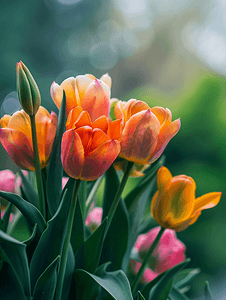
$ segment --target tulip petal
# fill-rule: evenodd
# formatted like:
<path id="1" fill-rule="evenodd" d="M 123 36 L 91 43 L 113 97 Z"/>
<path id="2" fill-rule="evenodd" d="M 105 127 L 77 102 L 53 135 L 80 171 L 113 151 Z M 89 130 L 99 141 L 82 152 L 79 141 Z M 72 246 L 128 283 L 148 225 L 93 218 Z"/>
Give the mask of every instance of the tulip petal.
<path id="1" fill-rule="evenodd" d="M 81 175 L 80 179 L 91 181 L 89 180 L 94 180 L 103 175 L 111 165 L 117 157 L 120 151 L 120 146 L 119 142 L 114 140 L 110 140 L 100 146 L 93 151 L 90 155 L 85 158 L 85 162 Z"/>
<path id="2" fill-rule="evenodd" d="M 14 129 L 23 133 L 31 140 L 32 138 L 31 125 L 29 115 L 25 113 L 26 112 L 22 110 L 14 113 L 11 117 L 8 124 L 8 128 L 13 129 Z"/>
<path id="3" fill-rule="evenodd" d="M 110 140 L 108 136 L 101 130 L 97 128 L 93 130 L 93 133 L 92 144 L 90 148 L 90 152 L 94 151 L 97 148 L 104 143 L 105 143 Z"/>
<path id="4" fill-rule="evenodd" d="M 154 155 L 150 155 L 148 159 L 148 162 L 151 163 L 158 159 L 161 155 L 168 143 L 176 134 L 179 131 L 180 127 L 180 119 L 178 119 L 174 121 L 161 133 L 160 134 L 158 139 L 158 143 L 155 150 L 155 154 Z"/>
<path id="5" fill-rule="evenodd" d="M 80 105 L 79 103 L 80 106 L 82 102 L 87 89 L 91 83 L 95 80 L 95 76 L 94 76 L 90 74 L 85 74 L 87 75 L 78 75 L 76 78 L 76 85 L 80 101 Z"/>
<path id="6" fill-rule="evenodd" d="M 78 99 L 78 95 L 76 83 L 76 78 L 72 77 L 70 77 L 66 79 L 61 83 L 61 88 L 65 91 L 66 97 L 66 114 L 68 115 L 71 109 L 76 106 L 80 106 L 81 102 L 79 98 Z M 61 100 L 62 102 L 62 97 Z"/>
<path id="7" fill-rule="evenodd" d="M 105 133 L 107 133 L 108 127 L 108 117 L 107 117 L 104 115 L 100 117 L 95 120 L 92 124 L 92 128 L 95 129 L 93 128 L 98 128 L 102 130 Z"/>
<path id="8" fill-rule="evenodd" d="M 85 160 L 84 155 L 84 151 L 81 139 L 74 129 L 72 129 L 67 131 L 63 134 L 61 148 L 61 158 L 63 166 L 64 169 L 69 176 L 76 179 L 80 178 L 80 176 Z"/>
<path id="9" fill-rule="evenodd" d="M 31 144 L 31 140 L 23 133 L 14 129 L 4 128 L 0 130 L 0 140 L 3 146 L 14 163 L 22 169 L 33 171 L 34 171 L 33 149 L 33 148 Z"/>
<path id="10" fill-rule="evenodd" d="M 50 91 L 51 96 L 54 102 L 58 108 L 59 110 L 60 108 L 63 96 L 63 88 L 60 86 L 54 81 L 51 86 Z"/>
<path id="11" fill-rule="evenodd" d="M 95 79 L 89 86 L 86 91 L 81 105 L 83 109 L 87 111 L 89 114 L 92 122 L 93 122 L 99 117 L 103 115 L 108 116 L 109 116 L 110 108 L 110 90 L 108 86 L 105 83 Z"/>
<path id="12" fill-rule="evenodd" d="M 165 188 L 167 188 L 171 182 L 171 181 L 173 177 L 171 173 L 166 167 L 163 166 L 158 170 L 157 175 L 157 182 L 158 190 L 161 191 Z"/>
<path id="13" fill-rule="evenodd" d="M 146 160 L 150 153 L 155 149 L 160 128 L 160 124 L 156 116 L 149 110 L 145 111 L 142 111 L 132 116 L 126 123 L 125 127 L 123 131 L 123 136 L 121 144 L 121 151 L 120 156 L 128 160 L 135 162 L 139 164 L 146 164 Z"/>
<path id="14" fill-rule="evenodd" d="M 108 74 L 107 72 L 106 74 L 102 75 L 103 76 L 99 79 L 102 81 L 111 89 L 111 86 L 112 82 L 111 78 Z"/>
<path id="15" fill-rule="evenodd" d="M 220 192 L 211 192 L 213 193 L 208 193 L 202 196 L 195 199 L 194 213 L 196 213 L 202 210 L 211 208 L 215 206 L 219 203 L 221 196 L 222 193 Z"/>
<path id="16" fill-rule="evenodd" d="M 92 142 L 92 128 L 88 126 L 84 126 L 75 130 L 75 131 L 79 136 L 81 140 L 84 152 L 84 156 L 86 157 L 90 151 L 90 147 Z"/>
<path id="17" fill-rule="evenodd" d="M 83 111 L 82 107 L 78 106 L 70 110 L 70 111 L 67 118 L 66 126 L 66 130 L 72 129 L 75 128 L 75 123 L 77 120 L 79 116 Z"/>
<path id="18" fill-rule="evenodd" d="M 0 124 L 2 128 L 7 127 L 8 127 L 8 124 L 11 117 L 10 115 L 4 115 L 0 120 Z"/>
<path id="19" fill-rule="evenodd" d="M 109 119 L 108 125 L 108 129 L 107 133 L 110 138 L 110 139 L 114 139 L 120 141 L 122 137 L 121 136 L 121 130 L 122 132 L 121 128 L 122 128 L 121 120 L 110 121 Z"/>

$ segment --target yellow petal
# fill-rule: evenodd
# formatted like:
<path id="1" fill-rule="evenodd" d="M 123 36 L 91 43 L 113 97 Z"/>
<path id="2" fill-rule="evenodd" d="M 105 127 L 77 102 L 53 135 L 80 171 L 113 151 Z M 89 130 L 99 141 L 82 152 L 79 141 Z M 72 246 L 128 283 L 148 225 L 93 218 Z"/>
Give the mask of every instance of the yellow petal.
<path id="1" fill-rule="evenodd" d="M 215 206 L 219 203 L 221 196 L 222 193 L 220 192 L 211 192 L 213 193 L 209 193 L 195 199 L 194 213 L 196 213 L 202 210 L 214 207 Z"/>
<path id="2" fill-rule="evenodd" d="M 173 178 L 171 173 L 170 172 L 166 167 L 163 166 L 158 170 L 157 175 L 157 181 L 158 189 L 161 191 L 169 185 L 172 179 Z"/>
<path id="3" fill-rule="evenodd" d="M 102 81 L 107 85 L 108 85 L 108 86 L 111 90 L 111 86 L 112 82 L 111 78 L 108 74 L 108 73 L 104 74 L 100 79 Z"/>
<path id="4" fill-rule="evenodd" d="M 8 127 L 8 124 L 11 117 L 10 115 L 4 115 L 0 120 L 0 124 L 2 128 L 7 127 Z"/>

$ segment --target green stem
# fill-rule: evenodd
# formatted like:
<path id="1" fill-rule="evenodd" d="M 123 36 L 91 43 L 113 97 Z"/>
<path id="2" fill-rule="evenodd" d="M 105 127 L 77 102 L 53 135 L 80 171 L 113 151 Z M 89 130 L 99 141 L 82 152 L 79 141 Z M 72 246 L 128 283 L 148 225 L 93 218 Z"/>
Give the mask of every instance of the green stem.
<path id="1" fill-rule="evenodd" d="M 38 192 L 38 196 L 39 200 L 40 210 L 44 217 L 44 219 L 46 214 L 45 209 L 45 202 L 43 185 L 42 180 L 41 170 L 39 157 L 39 153 L 37 139 L 36 128 L 35 119 L 35 115 L 30 115 L 31 124 L 32 136 L 33 147 L 34 155 L 34 160 L 36 179 Z"/>
<path id="2" fill-rule="evenodd" d="M 120 201 L 120 198 L 121 196 L 127 181 L 129 177 L 131 171 L 133 167 L 134 163 L 130 161 L 128 161 L 127 167 L 121 182 L 114 199 L 112 203 L 111 207 L 108 214 L 108 219 L 105 231 L 104 238 L 104 240 L 106 236 L 115 212 Z"/>
<path id="3" fill-rule="evenodd" d="M 62 291 L 65 272 L 67 260 L 68 250 L 70 242 L 73 224 L 75 211 L 76 207 L 78 193 L 81 180 L 76 180 L 74 187 L 72 196 L 71 201 L 68 219 L 67 225 L 67 229 L 63 248 L 62 253 L 59 270 L 58 279 L 56 290 L 55 300 L 61 300 Z"/>
<path id="4" fill-rule="evenodd" d="M 151 256 L 159 241 L 165 229 L 166 228 L 161 227 L 161 228 L 158 234 L 152 244 L 141 266 L 135 278 L 131 288 L 132 289 L 132 293 L 134 293 L 136 289 L 137 285 L 139 282 L 147 266 L 149 259 Z"/>

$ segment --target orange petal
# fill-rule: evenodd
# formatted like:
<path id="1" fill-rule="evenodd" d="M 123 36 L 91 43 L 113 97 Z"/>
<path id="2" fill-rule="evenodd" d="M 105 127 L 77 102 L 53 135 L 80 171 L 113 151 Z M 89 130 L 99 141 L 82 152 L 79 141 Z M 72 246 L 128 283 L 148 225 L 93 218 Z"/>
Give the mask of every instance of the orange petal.
<path id="1" fill-rule="evenodd" d="M 0 129 L 0 140 L 3 146 L 14 163 L 22 169 L 33 171 L 34 171 L 33 149 L 31 142 L 31 140 L 23 133 L 16 130 L 7 128 L 2 128 L 4 129 Z"/>
<path id="2" fill-rule="evenodd" d="M 67 119 L 66 126 L 66 130 L 72 129 L 75 128 L 75 123 L 77 120 L 79 116 L 83 110 L 80 106 L 76 106 L 78 107 L 74 107 L 69 113 Z"/>
<path id="3" fill-rule="evenodd" d="M 91 120 L 88 112 L 86 111 L 82 111 L 74 125 L 77 128 L 84 126 L 87 126 L 92 127 Z"/>
<path id="4" fill-rule="evenodd" d="M 54 102 L 58 108 L 59 110 L 60 108 L 63 96 L 63 88 L 60 86 L 54 81 L 51 86 L 50 90 L 51 96 Z"/>
<path id="5" fill-rule="evenodd" d="M 165 189 L 163 188 L 167 188 L 171 182 L 171 181 L 173 177 L 171 173 L 166 167 L 163 166 L 158 170 L 157 175 L 157 182 L 158 190 L 161 191 Z"/>
<path id="6" fill-rule="evenodd" d="M 8 127 L 8 124 L 11 117 L 10 115 L 4 115 L 0 120 L 0 124 L 2 128 L 7 127 Z"/>
<path id="7" fill-rule="evenodd" d="M 90 148 L 90 152 L 94 151 L 97 148 L 104 143 L 105 143 L 110 140 L 108 136 L 101 130 L 97 128 L 93 130 L 93 133 L 92 144 Z"/>
<path id="8" fill-rule="evenodd" d="M 84 155 L 84 151 L 81 139 L 74 129 L 72 129 L 67 131 L 63 134 L 61 148 L 61 158 L 64 170 L 69 176 L 76 179 L 80 178 L 80 176 L 85 160 Z"/>
<path id="9" fill-rule="evenodd" d="M 81 140 L 83 146 L 84 152 L 84 156 L 86 157 L 89 153 L 92 141 L 92 128 L 88 126 L 84 126 L 75 130 L 75 131 L 79 136 Z"/>
<path id="10" fill-rule="evenodd" d="M 161 156 L 161 155 L 168 143 L 176 134 L 179 131 L 180 127 L 180 119 L 178 119 L 174 121 L 161 133 L 160 134 L 158 138 L 158 143 L 155 150 L 154 149 L 154 153 L 152 153 L 148 159 L 149 163 L 151 163 L 153 162 Z"/>
<path id="11" fill-rule="evenodd" d="M 86 91 L 81 105 L 83 109 L 87 111 L 89 114 L 92 122 L 93 122 L 99 117 L 103 115 L 108 116 L 110 111 L 110 90 L 108 86 L 103 82 L 99 81 L 96 78 L 89 86 Z"/>
<path id="12" fill-rule="evenodd" d="M 202 196 L 195 199 L 195 202 L 194 213 L 196 213 L 202 210 L 211 208 L 215 206 L 219 203 L 221 196 L 222 193 L 220 192 L 211 192 L 213 193 L 208 193 Z"/>
<path id="13" fill-rule="evenodd" d="M 122 125 L 121 120 L 110 121 L 110 119 L 108 123 L 108 128 L 107 133 L 110 138 L 110 139 L 114 139 L 120 141 L 122 138 Z"/>
<path id="14" fill-rule="evenodd" d="M 91 83 L 95 80 L 95 76 L 94 76 L 90 74 L 85 74 L 87 75 L 78 75 L 76 78 L 76 85 L 80 101 L 80 105 L 79 103 L 80 107 L 82 102 L 87 89 Z"/>
<path id="15" fill-rule="evenodd" d="M 46 149 L 45 151 L 46 159 L 49 158 L 50 155 L 52 150 L 53 144 L 55 138 L 57 126 L 57 115 L 53 112 L 51 112 L 50 118 L 51 122 L 48 123 L 48 130 L 46 139 L 45 144 Z"/>
<path id="16" fill-rule="evenodd" d="M 114 108 L 114 112 L 116 119 L 121 119 L 122 121 L 122 127 L 124 127 L 125 123 L 127 120 L 127 113 L 124 109 L 126 102 L 120 101 L 121 100 L 117 101 Z"/>
<path id="17" fill-rule="evenodd" d="M 120 151 L 120 146 L 119 142 L 114 140 L 110 140 L 100 146 L 93 151 L 90 155 L 85 158 L 85 162 L 84 167 L 81 174 L 81 179 L 84 180 L 94 180 L 103 175 L 111 165 L 117 157 Z"/>
<path id="18" fill-rule="evenodd" d="M 27 114 L 22 110 L 21 111 L 17 111 L 17 112 L 13 114 L 9 121 L 8 126 L 8 128 L 14 129 L 23 133 L 31 140 L 32 139 L 31 126 L 29 115 Z"/>
<path id="19" fill-rule="evenodd" d="M 165 109 L 161 107 L 157 106 L 155 108 L 154 106 L 151 110 L 156 116 L 158 119 L 161 125 L 161 130 L 170 124 L 172 120 L 172 115 L 170 110 L 169 109 Z"/>
<path id="20" fill-rule="evenodd" d="M 128 110 L 128 113 L 127 118 L 129 118 L 133 115 L 143 110 L 147 110 L 150 109 L 150 108 L 147 103 L 144 102 L 139 100 L 131 99 L 131 104 Z"/>
<path id="21" fill-rule="evenodd" d="M 95 120 L 92 124 L 92 128 L 95 129 L 93 128 L 98 128 L 102 130 L 105 133 L 107 133 L 108 127 L 108 117 L 107 117 L 104 115 L 100 117 Z"/>
<path id="22" fill-rule="evenodd" d="M 65 91 L 66 97 L 66 114 L 68 115 L 70 111 L 73 107 L 80 106 L 80 100 L 77 93 L 76 80 L 76 78 L 72 77 L 68 77 L 70 78 L 65 79 L 61 84 L 62 89 Z"/>
<path id="23" fill-rule="evenodd" d="M 127 121 L 124 129 L 122 134 L 121 151 L 120 156 L 129 160 L 135 162 L 139 164 L 146 164 L 146 160 L 152 150 L 153 146 L 155 149 L 155 143 L 158 137 L 160 126 L 159 122 L 156 116 L 149 110 L 145 111 L 142 111 L 134 115 Z"/>

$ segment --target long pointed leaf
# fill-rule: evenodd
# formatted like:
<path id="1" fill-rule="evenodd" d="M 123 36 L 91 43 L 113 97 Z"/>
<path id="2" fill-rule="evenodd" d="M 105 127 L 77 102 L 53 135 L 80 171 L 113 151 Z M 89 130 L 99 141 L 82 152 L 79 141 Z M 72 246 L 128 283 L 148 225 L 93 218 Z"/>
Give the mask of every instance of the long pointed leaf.
<path id="1" fill-rule="evenodd" d="M 28 179 L 20 169 L 19 172 L 19 173 L 22 180 L 23 186 L 21 186 L 21 188 L 25 196 L 27 201 L 34 205 L 35 207 L 39 209 L 39 204 L 38 195 L 37 193 Z"/>
<path id="2" fill-rule="evenodd" d="M 88 288 L 87 284 L 87 280 L 91 279 L 97 283 L 104 289 L 105 289 L 107 293 L 113 297 L 113 299 L 119 300 L 133 300 L 129 282 L 124 272 L 120 270 L 119 271 L 109 272 L 105 272 L 104 276 L 102 278 L 92 274 L 84 270 L 79 269 L 75 271 L 77 292 L 78 297 L 76 297 L 80 300 L 84 300 L 88 299 L 84 297 L 84 290 Z"/>
<path id="3" fill-rule="evenodd" d="M 24 291 L 18 278 L 10 264 L 6 262 L 3 262 L 3 265 L 0 272 L 0 279 L 1 277 L 0 284 L 0 294 L 1 300 L 10 300 L 14 299 L 21 300 L 27 300 L 27 298 L 24 293 Z"/>
<path id="4" fill-rule="evenodd" d="M 111 263 L 108 270 L 112 270 L 110 271 L 121 269 L 122 262 L 124 254 L 127 248 L 128 241 L 129 227 L 129 222 L 128 213 L 124 203 L 121 199 L 116 210 L 104 242 L 100 264 L 110 261 Z M 105 182 L 104 207 L 103 216 L 106 216 L 108 212 L 116 194 L 117 190 L 119 186 L 119 180 L 116 171 L 112 165 L 105 174 L 106 181 Z"/>
<path id="5" fill-rule="evenodd" d="M 57 210 L 59 205 L 62 189 L 62 183 L 63 169 L 61 159 L 61 143 L 63 132 L 65 131 L 66 115 L 66 99 L 65 92 L 63 92 L 63 97 L 59 113 L 58 123 L 57 130 L 54 142 L 54 144 L 50 159 L 47 178 L 47 184 L 46 189 L 47 201 L 51 216 L 53 216 Z"/>
<path id="6" fill-rule="evenodd" d="M 57 268 L 59 264 L 60 258 L 60 256 L 57 256 L 55 260 L 51 263 L 41 275 L 38 279 L 34 289 L 33 298 L 33 300 L 53 300 L 56 286 L 57 282 Z"/>
<path id="7" fill-rule="evenodd" d="M 8 201 L 17 207 L 26 218 L 32 227 L 34 227 L 37 222 L 37 232 L 39 236 L 46 228 L 46 223 L 42 215 L 38 209 L 33 205 L 25 200 L 19 196 L 12 193 L 11 193 L 0 191 L 0 196 Z"/>
<path id="8" fill-rule="evenodd" d="M 61 255 L 63 245 L 66 231 L 67 223 L 67 218 L 71 197 L 68 197 L 67 189 L 60 204 L 60 205 L 56 213 L 52 219 L 48 221 L 46 230 L 43 233 L 40 239 L 32 258 L 30 267 L 31 277 L 32 290 L 38 278 L 51 263 L 58 255 Z"/>
<path id="9" fill-rule="evenodd" d="M 3 261 L 5 261 L 10 264 L 18 280 L 21 284 L 21 286 L 26 296 L 30 296 L 31 295 L 30 286 L 30 276 L 27 257 L 26 252 L 26 245 L 22 243 L 11 237 L 2 231 L 0 229 L 0 256 Z"/>

